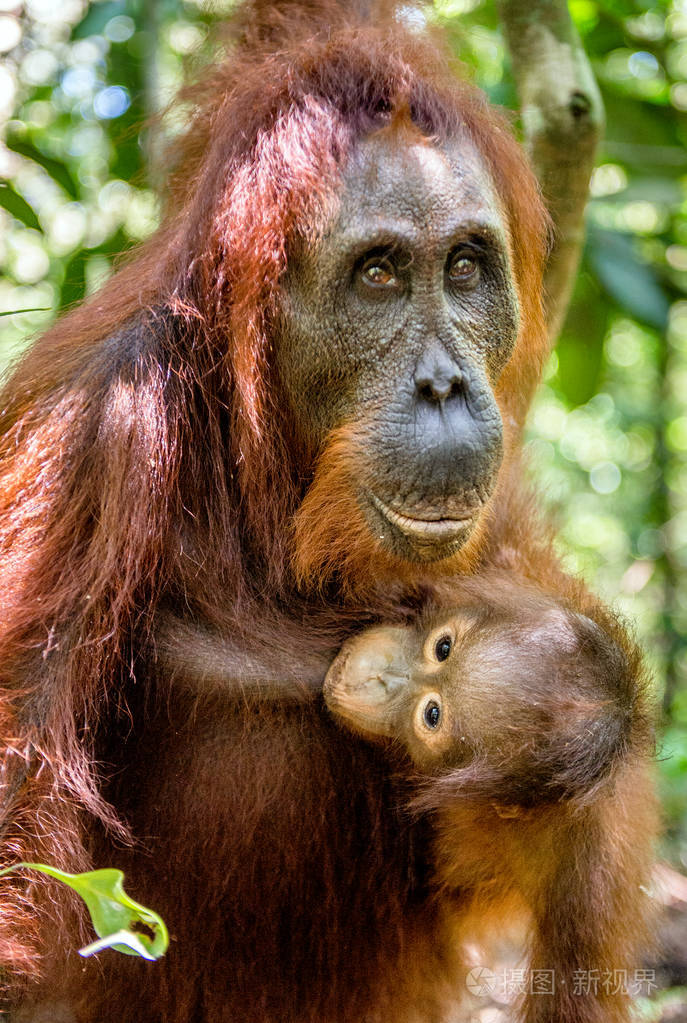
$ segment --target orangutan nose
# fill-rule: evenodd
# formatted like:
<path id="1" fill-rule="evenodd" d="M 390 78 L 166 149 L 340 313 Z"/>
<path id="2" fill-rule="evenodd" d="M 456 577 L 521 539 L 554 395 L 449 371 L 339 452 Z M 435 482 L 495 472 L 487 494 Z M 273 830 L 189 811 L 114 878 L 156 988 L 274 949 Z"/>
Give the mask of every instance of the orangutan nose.
<path id="1" fill-rule="evenodd" d="M 441 403 L 454 396 L 461 394 L 463 390 L 463 376 L 459 367 L 442 348 L 431 348 L 422 355 L 414 373 L 414 379 L 416 394 L 421 400 L 433 403 Z"/>

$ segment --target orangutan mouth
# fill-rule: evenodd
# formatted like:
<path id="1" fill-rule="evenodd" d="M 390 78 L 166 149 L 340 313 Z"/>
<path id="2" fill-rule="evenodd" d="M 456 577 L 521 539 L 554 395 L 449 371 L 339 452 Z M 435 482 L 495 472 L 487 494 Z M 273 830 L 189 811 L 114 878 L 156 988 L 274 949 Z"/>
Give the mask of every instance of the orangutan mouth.
<path id="1" fill-rule="evenodd" d="M 423 518 L 396 511 L 386 504 L 374 494 L 370 494 L 373 503 L 376 508 L 387 521 L 409 539 L 437 544 L 443 544 L 461 539 L 465 539 L 474 524 L 477 509 L 466 515 L 450 517 Z"/>

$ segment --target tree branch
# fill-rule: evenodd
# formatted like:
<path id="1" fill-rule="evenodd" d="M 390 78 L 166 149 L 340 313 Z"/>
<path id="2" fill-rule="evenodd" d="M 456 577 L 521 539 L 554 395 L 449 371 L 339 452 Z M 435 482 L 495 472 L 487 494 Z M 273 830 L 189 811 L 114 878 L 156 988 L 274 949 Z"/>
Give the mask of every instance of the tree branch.
<path id="1" fill-rule="evenodd" d="M 555 236 L 545 278 L 547 322 L 551 339 L 557 337 L 567 309 L 584 237 L 584 211 L 596 149 L 603 132 L 604 119 L 602 101 L 588 60 L 567 8 L 566 0 L 500 0 L 500 12 L 520 100 L 526 145 L 554 223 Z"/>

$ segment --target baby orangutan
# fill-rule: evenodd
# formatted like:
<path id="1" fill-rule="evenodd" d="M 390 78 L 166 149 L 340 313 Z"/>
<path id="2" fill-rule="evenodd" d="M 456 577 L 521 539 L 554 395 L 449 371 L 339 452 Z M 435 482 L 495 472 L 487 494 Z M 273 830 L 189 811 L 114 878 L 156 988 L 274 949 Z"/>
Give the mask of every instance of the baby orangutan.
<path id="1" fill-rule="evenodd" d="M 467 587 L 462 605 L 423 615 L 415 624 L 373 626 L 346 641 L 327 673 L 323 694 L 333 717 L 361 736 L 388 743 L 410 762 L 419 789 L 411 806 L 434 821 L 431 859 L 434 885 L 455 893 L 457 914 L 451 925 L 456 942 L 474 937 L 473 923 L 490 915 L 498 934 L 508 921 L 524 921 L 529 937 L 529 971 L 517 1017 L 527 1023 L 610 1023 L 627 1019 L 627 991 L 592 978 L 633 975 L 652 908 L 644 886 L 650 869 L 645 852 L 631 839 L 635 828 L 653 828 L 653 804 L 647 778 L 652 729 L 641 662 L 626 635 L 602 608 L 591 609 L 600 624 L 529 588 L 514 588 L 504 581 L 490 593 Z M 535 977 L 544 977 L 542 990 L 532 989 Z"/>
<path id="2" fill-rule="evenodd" d="M 625 654 L 592 620 L 524 589 L 511 601 L 472 603 L 427 614 L 410 626 L 374 626 L 347 640 L 327 673 L 323 691 L 329 708 L 337 718 L 362 736 L 390 739 L 401 745 L 418 768 L 430 772 L 473 765 L 472 770 L 458 774 L 472 795 L 493 793 L 494 798 L 524 805 L 588 794 L 622 758 L 630 741 L 637 691 Z"/>

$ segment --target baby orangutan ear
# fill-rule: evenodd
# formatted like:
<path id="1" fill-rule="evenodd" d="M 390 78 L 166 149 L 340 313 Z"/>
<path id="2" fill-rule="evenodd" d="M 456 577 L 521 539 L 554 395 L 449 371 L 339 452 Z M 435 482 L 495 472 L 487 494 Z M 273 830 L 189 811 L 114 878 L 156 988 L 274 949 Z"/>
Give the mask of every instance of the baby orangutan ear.
<path id="1" fill-rule="evenodd" d="M 324 696 L 329 709 L 349 726 L 365 736 L 398 737 L 400 707 L 406 704 L 412 659 L 410 644 L 412 629 L 393 626 L 381 626 L 366 630 L 345 643 L 329 669 L 324 684 Z"/>

